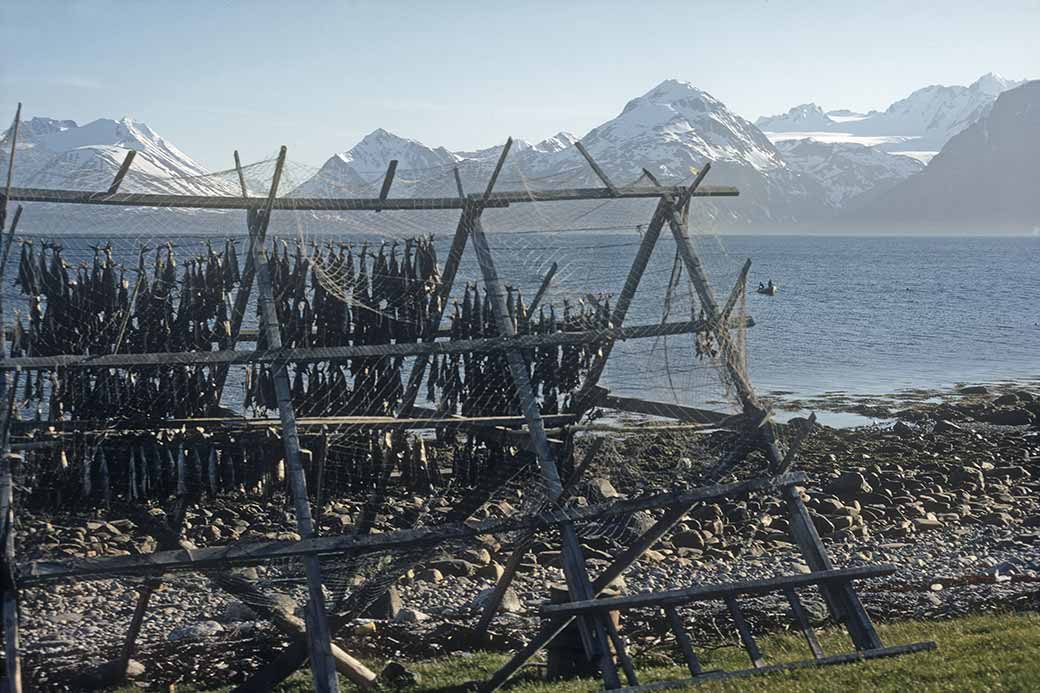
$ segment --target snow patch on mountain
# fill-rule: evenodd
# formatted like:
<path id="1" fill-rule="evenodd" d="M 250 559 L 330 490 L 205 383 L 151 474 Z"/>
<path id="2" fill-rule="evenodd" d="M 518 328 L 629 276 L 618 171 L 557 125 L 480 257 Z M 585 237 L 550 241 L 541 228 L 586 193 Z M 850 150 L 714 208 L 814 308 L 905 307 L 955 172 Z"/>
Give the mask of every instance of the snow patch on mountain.
<path id="1" fill-rule="evenodd" d="M 878 149 L 860 144 L 838 143 L 825 143 L 808 139 L 782 141 L 777 146 L 789 166 L 794 170 L 810 176 L 825 188 L 827 204 L 836 209 L 841 207 L 850 199 L 880 186 L 892 186 L 923 169 L 924 165 L 913 158 L 886 153 Z"/>

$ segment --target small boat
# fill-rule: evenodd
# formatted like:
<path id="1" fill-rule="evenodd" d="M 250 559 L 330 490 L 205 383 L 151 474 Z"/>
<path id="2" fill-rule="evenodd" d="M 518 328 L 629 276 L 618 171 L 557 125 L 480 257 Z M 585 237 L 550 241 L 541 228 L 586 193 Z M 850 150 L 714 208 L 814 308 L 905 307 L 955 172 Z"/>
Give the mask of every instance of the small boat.
<path id="1" fill-rule="evenodd" d="M 756 292 L 760 294 L 772 296 L 776 295 L 778 288 L 775 284 L 770 286 L 761 286 L 756 289 Z"/>

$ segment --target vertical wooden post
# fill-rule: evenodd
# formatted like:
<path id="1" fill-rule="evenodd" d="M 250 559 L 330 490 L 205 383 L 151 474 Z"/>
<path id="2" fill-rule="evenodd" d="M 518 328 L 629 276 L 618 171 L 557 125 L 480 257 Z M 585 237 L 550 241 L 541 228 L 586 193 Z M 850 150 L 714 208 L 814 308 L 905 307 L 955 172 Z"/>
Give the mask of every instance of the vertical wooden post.
<path id="1" fill-rule="evenodd" d="M 0 459 L 0 529 L 0 539 L 3 545 L 3 558 L 0 570 L 0 586 L 2 586 L 2 605 L 4 636 L 4 646 L 7 688 L 10 693 L 21 693 L 22 689 L 19 647 L 19 615 L 17 589 L 14 573 L 15 548 L 14 541 L 14 505 L 13 478 L 10 459 L 6 453 L 6 440 L 3 449 L 4 453 Z M 6 375 L 0 377 L 6 381 Z"/>
<path id="2" fill-rule="evenodd" d="M 312 537 L 314 532 L 305 476 L 302 464 L 297 424 L 293 407 L 286 363 L 282 361 L 273 365 L 272 372 L 282 429 L 282 438 L 285 455 L 286 471 L 293 497 L 298 530 L 303 540 Z M 325 606 L 319 557 L 311 555 L 304 559 L 309 593 L 307 632 L 315 689 L 323 693 L 338 691 L 338 682 L 331 650 L 331 638 Z M 286 155 L 286 147 L 281 148 L 266 208 L 251 241 L 253 263 L 255 267 L 262 328 L 265 332 L 269 350 L 279 350 L 282 345 L 269 265 L 259 233 L 260 226 L 266 230 Z"/>
<path id="3" fill-rule="evenodd" d="M 256 210 L 247 210 L 247 226 L 249 230 L 249 245 L 230 317 L 231 322 L 230 335 L 224 344 L 220 344 L 222 349 L 234 349 L 237 343 L 249 300 L 256 272 L 255 249 L 264 245 L 269 224 L 273 195 L 269 195 L 268 204 L 265 213 L 260 213 Z M 218 368 L 213 380 L 216 391 L 216 402 L 220 402 L 230 365 L 224 364 Z M 248 197 L 244 176 L 237 151 L 235 151 L 235 160 L 243 196 Z M 276 163 L 273 186 L 277 184 L 281 174 L 280 164 Z M 284 160 L 280 158 L 279 161 L 283 164 Z"/>
<path id="4" fill-rule="evenodd" d="M 2 555 L 0 562 L 0 582 L 4 636 L 4 646 L 7 689 L 10 693 L 21 693 L 22 687 L 19 647 L 19 616 L 17 586 L 14 571 L 15 560 L 14 511 L 14 493 L 9 444 L 10 419 L 12 411 L 7 402 L 7 373 L 0 374 L 0 403 L 2 407 L 3 423 L 0 444 L 0 540 Z M 6 229 L 6 207 L 11 187 L 21 107 L 19 102 L 15 115 L 10 142 L 11 150 L 4 194 L 0 204 L 0 234 Z M 6 332 L 2 296 L 0 294 L 0 360 L 6 355 Z M 5 267 L 0 265 L 0 285 L 3 279 Z M 11 396 L 17 391 L 17 378 Z M 9 241 L 4 245 L 9 248 Z"/>

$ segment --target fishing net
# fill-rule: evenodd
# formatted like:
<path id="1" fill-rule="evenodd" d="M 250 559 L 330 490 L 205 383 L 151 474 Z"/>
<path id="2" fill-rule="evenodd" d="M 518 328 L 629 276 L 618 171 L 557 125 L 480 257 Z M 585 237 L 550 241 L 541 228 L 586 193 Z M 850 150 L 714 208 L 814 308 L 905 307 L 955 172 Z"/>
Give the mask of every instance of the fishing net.
<path id="1" fill-rule="evenodd" d="M 282 346 L 294 355 L 255 359 L 272 346 L 261 322 L 248 230 L 257 220 L 245 211 L 132 205 L 153 192 L 225 197 L 266 197 L 277 167 L 275 158 L 202 177 L 158 180 L 146 166 L 132 166 L 120 186 L 121 206 L 27 202 L 2 276 L 7 355 L 23 364 L 10 378 L 11 443 L 23 460 L 16 466 L 17 552 L 23 572 L 24 643 L 28 673 L 37 687 L 73 690 L 100 672 L 89 667 L 121 657 L 137 613 L 144 615 L 130 650 L 154 685 L 182 680 L 205 684 L 240 683 L 287 646 L 299 646 L 308 591 L 285 454 L 276 379 L 284 366 L 319 540 L 325 604 L 339 644 L 365 650 L 364 617 L 388 616 L 388 589 L 402 588 L 437 624 L 472 620 L 513 552 L 528 582 L 564 582 L 556 525 L 571 520 L 593 566 L 633 540 L 660 515 L 665 502 L 619 507 L 618 503 L 677 493 L 728 478 L 765 476 L 768 463 L 752 429 L 772 423 L 746 420 L 755 395 L 747 390 L 745 273 L 710 235 L 715 210 L 696 197 L 683 209 L 698 262 L 692 277 L 683 234 L 673 235 L 656 198 L 553 199 L 556 192 L 604 186 L 583 161 L 547 177 L 526 171 L 523 151 L 508 159 L 494 182 L 493 193 L 517 193 L 508 203 L 492 194 L 476 223 L 458 204 L 419 210 L 399 202 L 482 194 L 496 170 L 497 152 L 445 166 L 396 169 L 386 196 L 387 169 L 335 171 L 286 162 L 263 245 Z M 563 493 L 558 495 L 535 455 L 522 411 L 528 391 L 543 419 Z M 64 168 L 61 176 L 42 174 L 18 186 L 89 191 L 107 189 L 107 170 Z M 383 198 L 384 209 L 345 210 L 342 198 Z M 612 171 L 619 184 L 651 185 L 646 171 Z M 480 267 L 474 244 L 485 238 L 496 268 Z M 537 620 L 502 614 L 507 623 L 533 630 Z M 85 368 L 82 360 L 121 356 L 129 360 Z M 77 559 L 112 559 L 107 563 L 67 570 Z M 489 272 L 503 284 L 503 302 L 488 287 Z M 503 344 L 517 344 L 521 377 Z M 134 558 L 162 555 L 160 569 Z M 776 430 L 780 455 L 791 442 Z"/>

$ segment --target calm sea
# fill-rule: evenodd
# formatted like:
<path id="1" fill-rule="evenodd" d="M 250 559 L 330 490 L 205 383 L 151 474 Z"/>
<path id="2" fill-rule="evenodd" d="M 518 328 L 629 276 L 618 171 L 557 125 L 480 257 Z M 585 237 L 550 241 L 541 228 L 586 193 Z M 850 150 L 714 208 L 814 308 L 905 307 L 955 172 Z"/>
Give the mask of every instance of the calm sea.
<path id="1" fill-rule="evenodd" d="M 1040 237 L 963 237 L 737 236 L 696 236 L 696 243 L 720 300 L 728 294 L 744 260 L 751 257 L 747 311 L 756 324 L 748 333 L 749 368 L 754 385 L 762 392 L 779 391 L 801 398 L 837 391 L 859 394 L 886 394 L 900 389 L 948 387 L 958 383 L 1040 378 Z M 571 293 L 579 286 L 609 284 L 619 290 L 639 239 L 633 234 L 569 234 L 538 238 L 563 259 L 570 272 L 563 282 Z M 659 322 L 675 255 L 675 243 L 666 233 L 651 262 L 629 323 Z M 641 364 L 650 357 L 664 369 L 658 350 L 628 349 L 611 373 L 634 387 L 628 372 L 641 372 L 646 386 L 660 387 L 660 378 Z M 754 286 L 772 279 L 781 289 L 774 297 L 753 293 Z M 518 247 L 539 245 L 534 238 L 510 241 Z"/>

